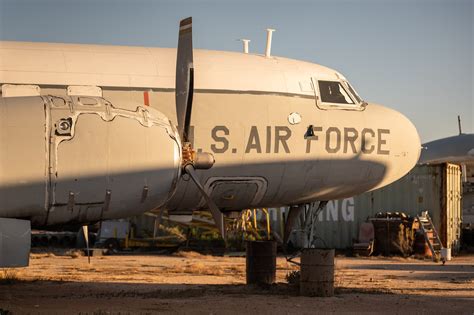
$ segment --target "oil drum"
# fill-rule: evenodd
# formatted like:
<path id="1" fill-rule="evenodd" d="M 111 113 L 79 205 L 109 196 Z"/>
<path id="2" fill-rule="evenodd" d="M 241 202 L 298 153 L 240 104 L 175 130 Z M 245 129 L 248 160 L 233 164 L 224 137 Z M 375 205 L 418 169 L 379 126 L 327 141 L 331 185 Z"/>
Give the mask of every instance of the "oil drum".
<path id="1" fill-rule="evenodd" d="M 317 249 L 309 248 L 303 250 L 301 256 L 300 292 L 301 295 L 306 296 L 310 296 L 329 297 L 334 295 L 334 257 L 335 253 L 334 249 Z"/>
<path id="2" fill-rule="evenodd" d="M 276 262 L 277 244 L 273 241 L 248 241 L 246 245 L 246 278 L 247 284 L 272 284 L 275 282 L 276 274 Z"/>

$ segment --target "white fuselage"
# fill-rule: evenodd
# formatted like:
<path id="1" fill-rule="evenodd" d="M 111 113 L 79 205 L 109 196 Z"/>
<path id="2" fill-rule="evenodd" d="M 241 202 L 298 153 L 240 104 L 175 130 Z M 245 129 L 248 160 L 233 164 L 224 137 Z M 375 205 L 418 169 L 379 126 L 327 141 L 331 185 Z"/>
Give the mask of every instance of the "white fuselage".
<path id="1" fill-rule="evenodd" d="M 346 79 L 337 71 L 311 63 L 276 57 L 227 52 L 196 50 L 194 54 L 195 86 L 191 125 L 194 147 L 214 154 L 216 162 L 212 169 L 198 171 L 201 181 L 218 206 L 225 212 L 254 207 L 281 206 L 348 197 L 387 185 L 406 174 L 417 162 L 420 151 L 419 137 L 413 124 L 401 114 L 383 106 L 358 102 L 354 94 L 349 95 L 353 104 L 325 102 L 321 82 L 338 82 L 347 89 Z M 4 85 L 3 98 L 8 99 L 7 95 L 52 95 L 64 97 L 103 97 L 115 107 L 125 110 L 151 107 L 158 110 L 176 125 L 174 85 L 176 49 L 37 43 L 0 42 L 0 84 Z M 175 185 L 168 185 L 173 198 L 156 205 L 181 213 L 206 207 L 194 184 L 184 178 Z M 86 141 L 76 146 L 85 152 L 95 152 L 98 146 Z M 124 157 L 116 154 L 113 158 L 120 166 Z M 315 136 L 304 138 L 311 125 Z M 75 194 L 80 194 L 85 185 L 77 185 Z M 36 176 L 45 177 L 50 171 L 44 169 L 42 176 L 39 171 Z M 81 165 L 86 171 L 91 166 L 90 161 Z M 14 162 L 2 160 L 5 169 Z M 144 183 L 136 184 L 142 192 Z M 2 146 L 10 143 L 7 138 Z M 127 163 L 135 163 L 128 157 Z"/>

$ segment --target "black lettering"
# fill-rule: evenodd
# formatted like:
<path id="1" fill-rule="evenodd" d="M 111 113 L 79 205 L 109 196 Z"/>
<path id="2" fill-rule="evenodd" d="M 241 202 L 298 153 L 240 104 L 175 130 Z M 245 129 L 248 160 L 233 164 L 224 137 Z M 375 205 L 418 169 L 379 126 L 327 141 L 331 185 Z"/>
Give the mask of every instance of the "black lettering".
<path id="1" fill-rule="evenodd" d="M 286 126 L 275 126 L 275 153 L 279 153 L 279 144 L 281 143 L 285 151 L 285 153 L 290 153 L 289 147 L 288 146 L 287 141 L 291 136 L 291 130 Z M 283 135 L 280 133 L 282 132 L 286 133 Z"/>
<path id="2" fill-rule="evenodd" d="M 346 153 L 348 152 L 348 144 L 350 143 L 351 148 L 353 153 L 357 153 L 355 142 L 358 137 L 358 131 L 354 128 L 344 128 L 344 147 L 343 152 Z"/>
<path id="3" fill-rule="evenodd" d="M 262 152 L 258 130 L 256 126 L 252 126 L 251 129 L 246 148 L 245 153 L 249 153 L 251 151 L 250 150 L 254 149 L 258 152 L 256 153 L 260 153 Z"/>
<path id="4" fill-rule="evenodd" d="M 212 130 L 211 135 L 214 141 L 222 143 L 222 147 L 219 148 L 214 144 L 211 145 L 211 150 L 215 153 L 225 153 L 228 149 L 229 145 L 229 141 L 228 140 L 225 136 L 219 136 L 216 134 L 219 132 L 223 132 L 226 136 L 229 135 L 229 130 L 227 127 L 223 126 L 215 126 Z"/>
<path id="5" fill-rule="evenodd" d="M 373 152 L 375 148 L 375 145 L 370 143 L 372 139 L 368 139 L 366 136 L 368 135 L 366 134 L 370 134 L 371 138 L 373 138 L 375 137 L 375 133 L 372 129 L 366 128 L 364 128 L 361 133 L 361 149 L 362 153 L 364 153 L 369 154 Z M 366 145 L 370 145 L 369 147 Z"/>
<path id="6" fill-rule="evenodd" d="M 389 155 L 389 150 L 382 150 L 382 145 L 385 145 L 387 141 L 385 140 L 387 139 L 382 139 L 382 136 L 385 134 L 390 134 L 390 130 L 386 129 L 378 129 L 378 140 L 377 153 L 383 155 Z"/>
<path id="7" fill-rule="evenodd" d="M 266 153 L 271 153 L 271 137 L 272 133 L 271 131 L 272 127 L 271 126 L 267 126 L 266 129 Z"/>
<path id="8" fill-rule="evenodd" d="M 306 153 L 310 153 L 311 149 L 311 141 L 320 139 L 317 137 L 316 132 L 320 132 L 322 131 L 322 127 L 313 127 L 313 130 L 314 136 L 310 137 L 307 138 L 306 149 Z"/>
<path id="9" fill-rule="evenodd" d="M 336 153 L 340 150 L 341 146 L 341 133 L 339 129 L 335 127 L 331 127 L 327 129 L 326 134 L 326 151 L 329 153 Z M 331 147 L 330 141 L 331 137 L 331 133 L 333 133 L 334 132 L 336 136 L 336 145 L 335 147 Z"/>

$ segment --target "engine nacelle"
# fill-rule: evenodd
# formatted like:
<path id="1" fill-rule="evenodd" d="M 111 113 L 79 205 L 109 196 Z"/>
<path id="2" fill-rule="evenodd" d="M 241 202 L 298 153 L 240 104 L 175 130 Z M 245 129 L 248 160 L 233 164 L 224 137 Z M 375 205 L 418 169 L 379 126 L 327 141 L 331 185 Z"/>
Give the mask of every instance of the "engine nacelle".
<path id="1" fill-rule="evenodd" d="M 180 174 L 181 154 L 179 139 L 175 129 L 168 118 L 160 112 L 149 107 L 137 106 L 132 110 L 115 107 L 105 99 L 92 97 L 24 97 L 0 98 L 0 217 L 31 218 L 33 226 L 39 226 L 87 222 L 135 215 L 163 205 L 173 194 Z"/>

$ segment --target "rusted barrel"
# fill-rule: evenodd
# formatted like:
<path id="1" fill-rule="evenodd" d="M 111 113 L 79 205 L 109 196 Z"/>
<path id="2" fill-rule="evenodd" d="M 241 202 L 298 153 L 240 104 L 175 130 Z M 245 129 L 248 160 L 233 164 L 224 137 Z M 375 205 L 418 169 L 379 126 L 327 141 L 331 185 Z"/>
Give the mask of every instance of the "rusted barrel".
<path id="1" fill-rule="evenodd" d="M 300 290 L 300 294 L 304 296 L 310 296 L 329 297 L 334 295 L 334 257 L 335 253 L 334 249 L 303 249 L 301 256 Z"/>
<path id="2" fill-rule="evenodd" d="M 272 284 L 275 282 L 276 272 L 276 262 L 277 244 L 273 241 L 248 241 L 246 248 L 246 278 L 247 284 Z"/>
<path id="3" fill-rule="evenodd" d="M 417 233 L 415 238 L 414 245 L 414 252 L 425 257 L 432 257 L 432 253 L 431 252 L 428 244 L 425 239 L 424 235 L 421 233 Z M 428 230 L 427 234 L 429 238 L 433 238 L 433 232 Z"/>

